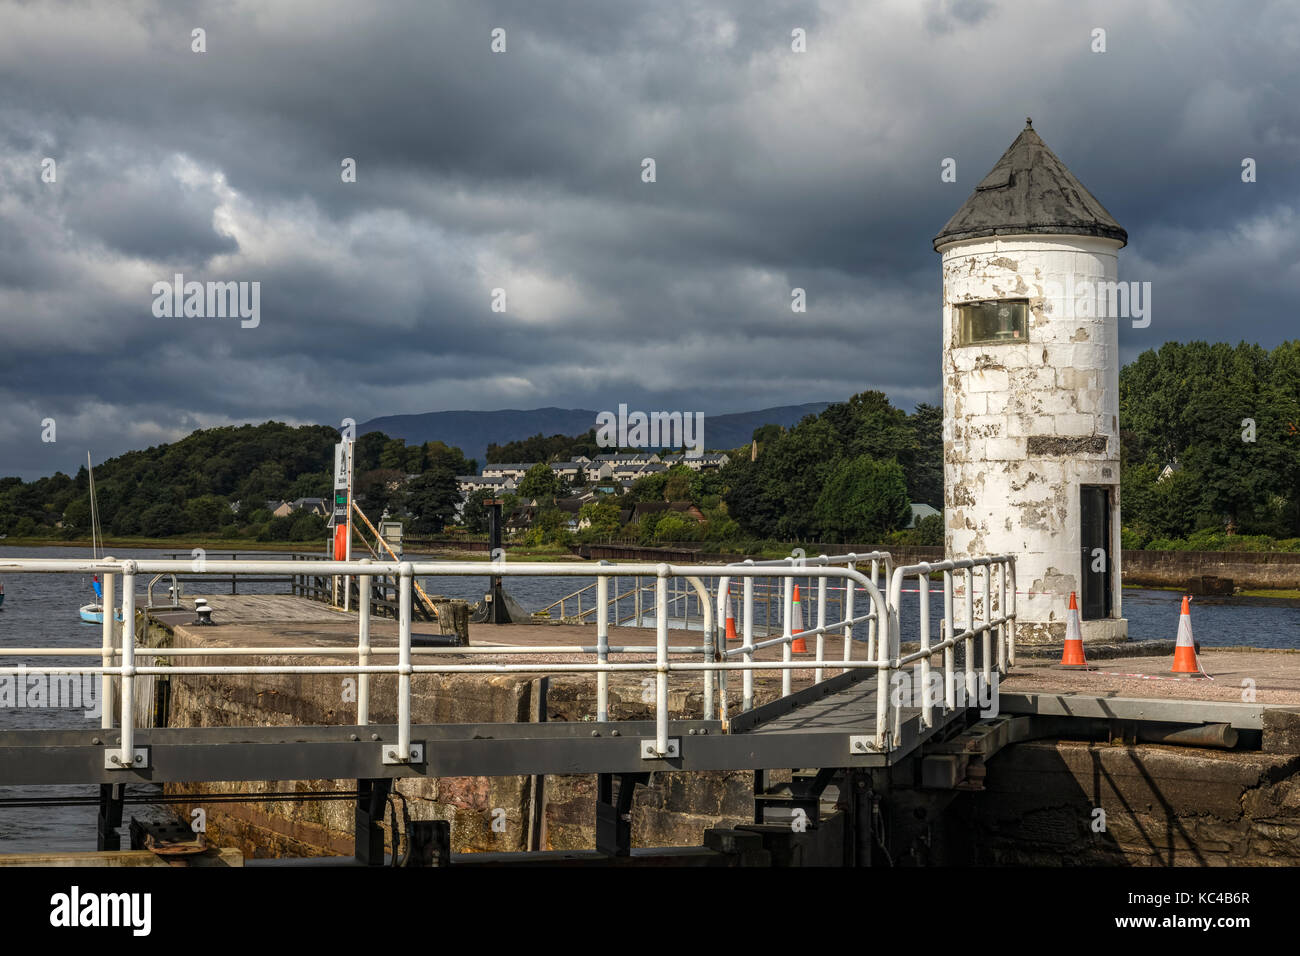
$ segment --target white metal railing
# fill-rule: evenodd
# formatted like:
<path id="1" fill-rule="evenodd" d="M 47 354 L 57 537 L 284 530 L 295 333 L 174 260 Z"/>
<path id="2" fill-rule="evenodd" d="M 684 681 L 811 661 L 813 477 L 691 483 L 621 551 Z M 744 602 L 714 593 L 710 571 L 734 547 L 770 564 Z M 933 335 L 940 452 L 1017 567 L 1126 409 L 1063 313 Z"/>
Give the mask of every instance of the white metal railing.
<path id="1" fill-rule="evenodd" d="M 0 559 L 0 573 L 93 573 L 101 575 L 105 611 L 100 648 L 0 647 L 0 658 L 34 656 L 98 656 L 98 665 L 51 667 L 50 675 L 99 674 L 104 705 L 113 698 L 112 679 L 118 678 L 120 745 L 105 755 L 108 768 L 137 766 L 146 758 L 134 748 L 134 682 L 137 676 L 335 674 L 358 677 L 357 724 L 369 724 L 370 675 L 396 675 L 397 744 L 384 744 L 385 763 L 414 763 L 411 736 L 411 683 L 416 674 L 594 673 L 597 677 L 597 721 L 608 721 L 608 676 L 619 673 L 648 673 L 654 676 L 655 739 L 643 742 L 643 755 L 650 758 L 676 755 L 669 739 L 668 680 L 671 673 L 699 674 L 703 681 L 704 716 L 728 724 L 726 678 L 731 671 L 743 672 L 743 710 L 754 707 L 753 674 L 781 670 L 783 696 L 790 695 L 794 669 L 812 669 L 819 682 L 827 665 L 844 673 L 855 669 L 877 670 L 879 696 L 873 749 L 887 750 L 898 733 L 898 713 L 888 714 L 891 676 L 917 660 L 927 669 L 931 655 L 943 651 L 946 688 L 953 686 L 955 646 L 965 643 L 968 683 L 972 677 L 974 641 L 984 634 L 984 672 L 988 678 L 995 639 L 999 671 L 1014 661 L 1014 560 L 1005 556 L 893 568 L 889 554 L 877 553 L 719 565 L 547 563 L 399 562 L 246 559 L 202 562 L 171 560 Z M 371 644 L 369 602 L 359 605 L 356 647 L 137 647 L 136 634 L 136 576 L 180 573 L 204 575 L 356 575 L 365 594 L 372 575 L 395 575 L 400 583 L 397 646 L 380 648 Z M 586 645 L 412 647 L 413 578 L 445 576 L 481 577 L 486 574 L 513 577 L 596 577 L 596 644 Z M 632 574 L 655 578 L 655 643 L 651 646 L 609 643 L 609 579 Z M 695 595 L 702 614 L 702 640 L 695 645 L 669 645 L 669 584 L 676 579 Z M 781 636 L 755 642 L 753 632 L 753 587 L 759 578 L 778 578 L 783 585 L 784 624 Z M 901 582 L 910 574 L 924 581 L 920 606 L 921 650 L 904 656 L 899 654 L 899 605 Z M 791 590 L 798 577 L 818 581 L 817 626 L 796 635 L 791 628 Z M 740 648 L 727 649 L 721 631 L 728 585 L 735 578 L 745 582 L 744 642 Z M 158 664 L 157 659 L 306 656 L 355 657 L 340 664 Z M 945 585 L 945 631 L 938 644 L 931 643 L 928 604 L 928 575 L 943 572 Z M 532 654 L 594 655 L 594 660 L 537 663 L 477 662 L 482 657 Z M 957 633 L 952 600 L 953 572 L 964 572 L 967 627 Z M 834 584 L 844 588 L 841 619 L 827 622 L 827 595 Z M 845 646 L 841 661 L 825 659 L 824 635 L 842 632 Z M 794 660 L 791 646 L 796 637 L 816 640 L 815 659 Z M 990 574 L 999 570 L 1000 617 L 991 617 Z M 867 656 L 855 656 L 853 628 L 868 624 Z M 111 611 L 120 577 L 123 627 L 116 628 Z M 781 645 L 781 661 L 755 659 L 759 649 Z M 984 599 L 975 602 L 973 583 L 980 568 Z M 102 706 L 102 728 L 113 728 L 112 707 Z M 855 614 L 855 594 L 865 596 L 867 613 Z M 613 661 L 611 655 L 653 656 L 652 660 Z M 25 667 L 0 667 L 0 676 L 27 673 Z M 374 663 L 373 658 L 395 656 L 396 663 Z M 437 662 L 446 656 L 467 657 L 469 661 Z M 945 695 L 944 708 L 954 706 L 952 693 Z M 924 708 L 924 721 L 932 722 L 932 709 Z M 705 580 L 717 580 L 712 594 Z"/>
<path id="2" fill-rule="evenodd" d="M 917 579 L 920 644 L 918 651 L 901 656 L 897 645 L 888 652 L 897 670 L 918 661 L 922 724 L 926 728 L 933 726 L 933 700 L 929 692 L 932 656 L 943 651 L 943 706 L 945 711 L 957 708 L 955 648 L 964 644 L 965 672 L 964 689 L 967 702 L 979 698 L 975 657 L 975 640 L 983 634 L 981 676 L 987 689 L 993 686 L 994 648 L 996 644 L 996 671 L 1004 675 L 1015 660 L 1016 587 L 1014 557 L 1003 555 L 918 564 L 896 568 L 890 580 L 890 613 L 898 624 L 903 581 L 911 575 Z M 929 599 L 932 574 L 942 574 L 944 608 L 940 642 L 932 643 Z M 957 631 L 959 615 L 955 612 L 954 575 L 957 571 L 964 575 L 964 613 L 960 614 L 962 630 Z M 997 618 L 991 600 L 991 581 L 996 574 L 998 582 Z M 975 595 L 977 572 L 981 595 L 977 602 Z M 890 631 L 897 641 L 898 627 Z"/>

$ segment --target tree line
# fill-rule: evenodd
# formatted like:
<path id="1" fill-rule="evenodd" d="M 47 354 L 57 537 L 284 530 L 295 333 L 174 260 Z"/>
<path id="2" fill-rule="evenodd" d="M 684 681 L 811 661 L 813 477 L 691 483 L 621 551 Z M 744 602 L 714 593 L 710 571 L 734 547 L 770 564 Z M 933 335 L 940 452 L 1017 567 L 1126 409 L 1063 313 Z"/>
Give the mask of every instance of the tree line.
<path id="1" fill-rule="evenodd" d="M 1231 538 L 1296 539 L 1300 534 L 1300 340 L 1284 342 L 1270 351 L 1250 343 L 1171 342 L 1143 353 L 1120 372 L 1121 507 L 1126 547 L 1168 547 L 1183 539 L 1206 549 L 1250 543 Z"/>
<path id="2" fill-rule="evenodd" d="M 211 535 L 267 541 L 309 541 L 325 538 L 325 518 L 303 512 L 275 518 L 266 503 L 303 498 L 332 498 L 334 448 L 340 433 L 329 426 L 268 423 L 201 429 L 178 441 L 120 455 L 95 465 L 96 498 L 102 530 L 110 536 L 161 538 L 182 535 Z M 476 463 L 439 441 L 406 447 L 405 441 L 374 432 L 359 437 L 354 447 L 354 492 L 365 515 L 375 522 L 386 512 L 411 512 L 418 531 L 439 532 L 455 512 L 460 496 L 455 476 L 476 470 Z M 60 472 L 27 483 L 16 477 L 0 478 L 0 535 L 85 539 L 91 534 L 91 514 L 88 473 L 84 465 L 73 477 Z"/>
<path id="3" fill-rule="evenodd" d="M 1125 547 L 1281 547 L 1300 550 L 1300 340 L 1268 350 L 1253 344 L 1170 343 L 1143 353 L 1120 373 L 1121 503 Z M 748 447 L 730 450 L 730 463 L 720 470 L 695 472 L 682 465 L 637 480 L 626 495 L 597 498 L 582 505 L 583 536 L 655 543 L 672 540 L 942 543 L 942 519 L 932 515 L 905 532 L 913 501 L 943 508 L 942 410 L 922 403 L 910 415 L 892 405 L 882 392 L 864 391 L 790 427 L 767 425 L 755 430 L 756 457 Z M 126 453 L 94 466 L 104 533 L 119 537 L 197 535 L 304 541 L 324 538 L 324 520 L 314 515 L 271 516 L 266 502 L 331 496 L 335 428 L 270 423 L 202 429 L 176 442 Z M 367 518 L 401 517 L 412 534 L 438 533 L 455 520 L 461 503 L 456 475 L 477 473 L 477 463 L 439 440 L 411 445 L 376 431 L 358 437 L 354 449 L 354 493 Z M 0 478 L 0 535 L 84 538 L 91 532 L 88 476 L 84 466 L 73 477 L 60 473 L 26 482 L 16 477 Z M 569 541 L 569 519 L 559 514 L 556 502 L 573 492 L 545 463 L 604 453 L 592 430 L 579 436 L 536 436 L 487 448 L 488 461 L 537 461 L 505 509 L 537 502 L 532 539 Z M 470 532 L 486 531 L 485 491 L 469 497 L 460 520 Z M 690 503 L 695 512 L 678 509 L 633 509 L 641 502 Z"/>

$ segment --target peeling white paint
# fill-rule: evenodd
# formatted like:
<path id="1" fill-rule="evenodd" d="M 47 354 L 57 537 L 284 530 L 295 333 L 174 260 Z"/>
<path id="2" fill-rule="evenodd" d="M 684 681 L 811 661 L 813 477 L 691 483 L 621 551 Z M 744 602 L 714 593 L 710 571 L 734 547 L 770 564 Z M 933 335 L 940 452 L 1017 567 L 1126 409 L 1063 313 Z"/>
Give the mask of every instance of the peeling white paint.
<path id="1" fill-rule="evenodd" d="M 1016 556 L 1020 592 L 1018 599 L 1018 641 L 1062 640 L 1069 592 L 1080 590 L 1083 557 L 1080 536 L 1080 484 L 1112 486 L 1112 620 L 1082 622 L 1084 640 L 1113 640 L 1126 638 L 1126 622 L 1121 618 L 1118 399 L 1118 319 L 1079 315 L 1063 291 L 1085 283 L 1116 282 L 1119 241 L 1089 237 L 1026 235 L 968 240 L 943 246 L 943 396 L 945 420 L 945 545 L 951 558 L 1008 552 Z M 959 347 L 954 304 L 997 298 L 1029 298 L 1028 341 Z M 1105 438 L 1105 451 L 1029 455 L 1027 442 L 1033 437 Z"/>

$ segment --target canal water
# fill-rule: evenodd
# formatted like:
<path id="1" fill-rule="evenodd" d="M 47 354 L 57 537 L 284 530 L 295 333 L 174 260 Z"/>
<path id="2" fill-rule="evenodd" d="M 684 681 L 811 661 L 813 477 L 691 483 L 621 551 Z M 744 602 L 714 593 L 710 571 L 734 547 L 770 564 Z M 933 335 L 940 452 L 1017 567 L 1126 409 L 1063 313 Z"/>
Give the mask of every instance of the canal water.
<path id="1" fill-rule="evenodd" d="M 100 627 L 80 622 L 78 608 L 94 599 L 88 575 L 7 575 L 3 581 L 6 597 L 0 609 L 0 643 L 6 646 L 99 647 Z M 1248 646 L 1266 648 L 1300 648 L 1300 608 L 1193 604 L 1194 637 L 1205 646 Z M 96 809 L 92 807 L 22 808 L 0 806 L 0 853 L 94 850 Z M 1133 639 L 1174 638 L 1177 629 L 1181 596 L 1175 591 L 1124 589 L 1123 607 Z M 98 680 L 88 680 L 84 683 L 90 698 L 77 707 L 0 707 L 0 730 L 98 727 Z M 506 578 L 505 588 L 527 611 L 536 611 L 590 583 L 591 579 L 562 577 Z M 427 591 L 473 602 L 481 600 L 487 586 L 487 564 L 482 576 L 424 578 L 421 582 Z M 759 580 L 757 587 L 756 633 L 764 634 L 768 606 L 773 609 L 771 628 L 779 630 L 780 584 Z M 0 788 L 0 803 L 9 798 L 38 796 L 97 797 L 97 787 Z M 0 557 L 86 557 L 85 549 L 56 547 L 33 549 L 0 547 Z M 905 595 L 901 615 L 902 641 L 917 640 L 916 593 Z M 130 817 L 155 820 L 171 819 L 165 809 L 144 803 L 125 807 L 123 840 Z M 25 664 L 33 668 L 86 663 L 91 657 L 5 659 L 7 665 Z M 804 625 L 809 628 L 816 622 L 815 582 L 801 588 Z M 115 557 L 163 558 L 169 553 L 163 550 L 113 549 Z M 287 583 L 241 584 L 245 593 L 287 592 Z M 635 599 L 625 596 L 618 604 L 619 619 L 629 619 L 635 614 Z M 647 625 L 653 625 L 653 592 L 646 590 L 642 605 Z M 942 619 L 942 594 L 930 593 L 932 622 Z M 635 586 L 631 578 L 620 577 L 614 585 L 621 595 Z M 674 603 L 676 609 L 689 602 L 691 616 L 698 615 L 698 605 L 693 600 Z M 584 611 L 594 605 L 594 590 L 583 595 Z M 222 587 L 215 583 L 203 592 L 220 595 Z M 739 612 L 741 584 L 732 584 Z M 149 794 L 149 787 L 132 787 L 130 792 Z M 839 608 L 832 603 L 829 618 L 834 621 Z M 568 614 L 576 613 L 576 602 L 565 607 Z M 143 582 L 136 603 L 144 603 Z M 219 596 L 211 599 L 219 617 Z M 674 620 L 674 627 L 691 626 L 682 620 Z M 774 597 L 770 603 L 761 599 L 768 593 Z M 652 589 L 652 578 L 642 582 Z"/>

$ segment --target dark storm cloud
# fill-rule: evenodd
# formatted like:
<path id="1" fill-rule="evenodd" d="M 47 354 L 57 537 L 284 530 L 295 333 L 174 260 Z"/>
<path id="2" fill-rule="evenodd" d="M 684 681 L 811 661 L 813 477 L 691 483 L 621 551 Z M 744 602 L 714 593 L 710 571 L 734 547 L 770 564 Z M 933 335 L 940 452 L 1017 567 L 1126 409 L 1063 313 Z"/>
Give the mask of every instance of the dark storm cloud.
<path id="1" fill-rule="evenodd" d="M 245 420 L 327 421 L 447 408 L 635 405 L 723 412 L 884 390 L 901 406 L 938 398 L 938 260 L 929 241 L 1019 131 L 1024 117 L 1131 233 L 1120 276 L 1154 283 L 1152 326 L 1121 331 L 1125 359 L 1169 339 L 1252 339 L 1268 345 L 1294 333 L 1289 309 L 1300 289 L 1295 150 L 1300 146 L 1300 18 L 1283 4 L 1001 4 L 980 0 L 879 3 L 371 3 L 0 5 L 0 382 L 0 474 L 74 469 L 88 444 L 100 457 L 174 438 L 198 426 Z M 154 318 L 151 286 L 180 272 L 188 279 L 260 281 L 261 324 L 244 330 L 235 319 Z M 1259 161 L 1260 182 L 1240 182 L 1242 157 Z M 807 289 L 808 313 L 790 313 L 791 288 Z M 38 441 L 45 416 L 59 421 L 56 445 Z M 958 183 L 939 182 L 942 158 L 958 160 Z M 343 157 L 358 161 L 358 183 L 339 182 Z M 207 54 L 189 51 L 193 27 L 207 30 Z M 58 184 L 40 181 L 45 156 L 58 160 Z M 489 52 L 489 32 L 507 30 L 507 53 Z M 656 159 L 658 182 L 640 182 L 642 158 Z M 1095 27 L 1107 29 L 1107 53 L 1089 52 Z M 807 54 L 790 52 L 792 29 L 807 31 Z M 509 296 L 505 315 L 488 310 L 496 287 Z"/>

